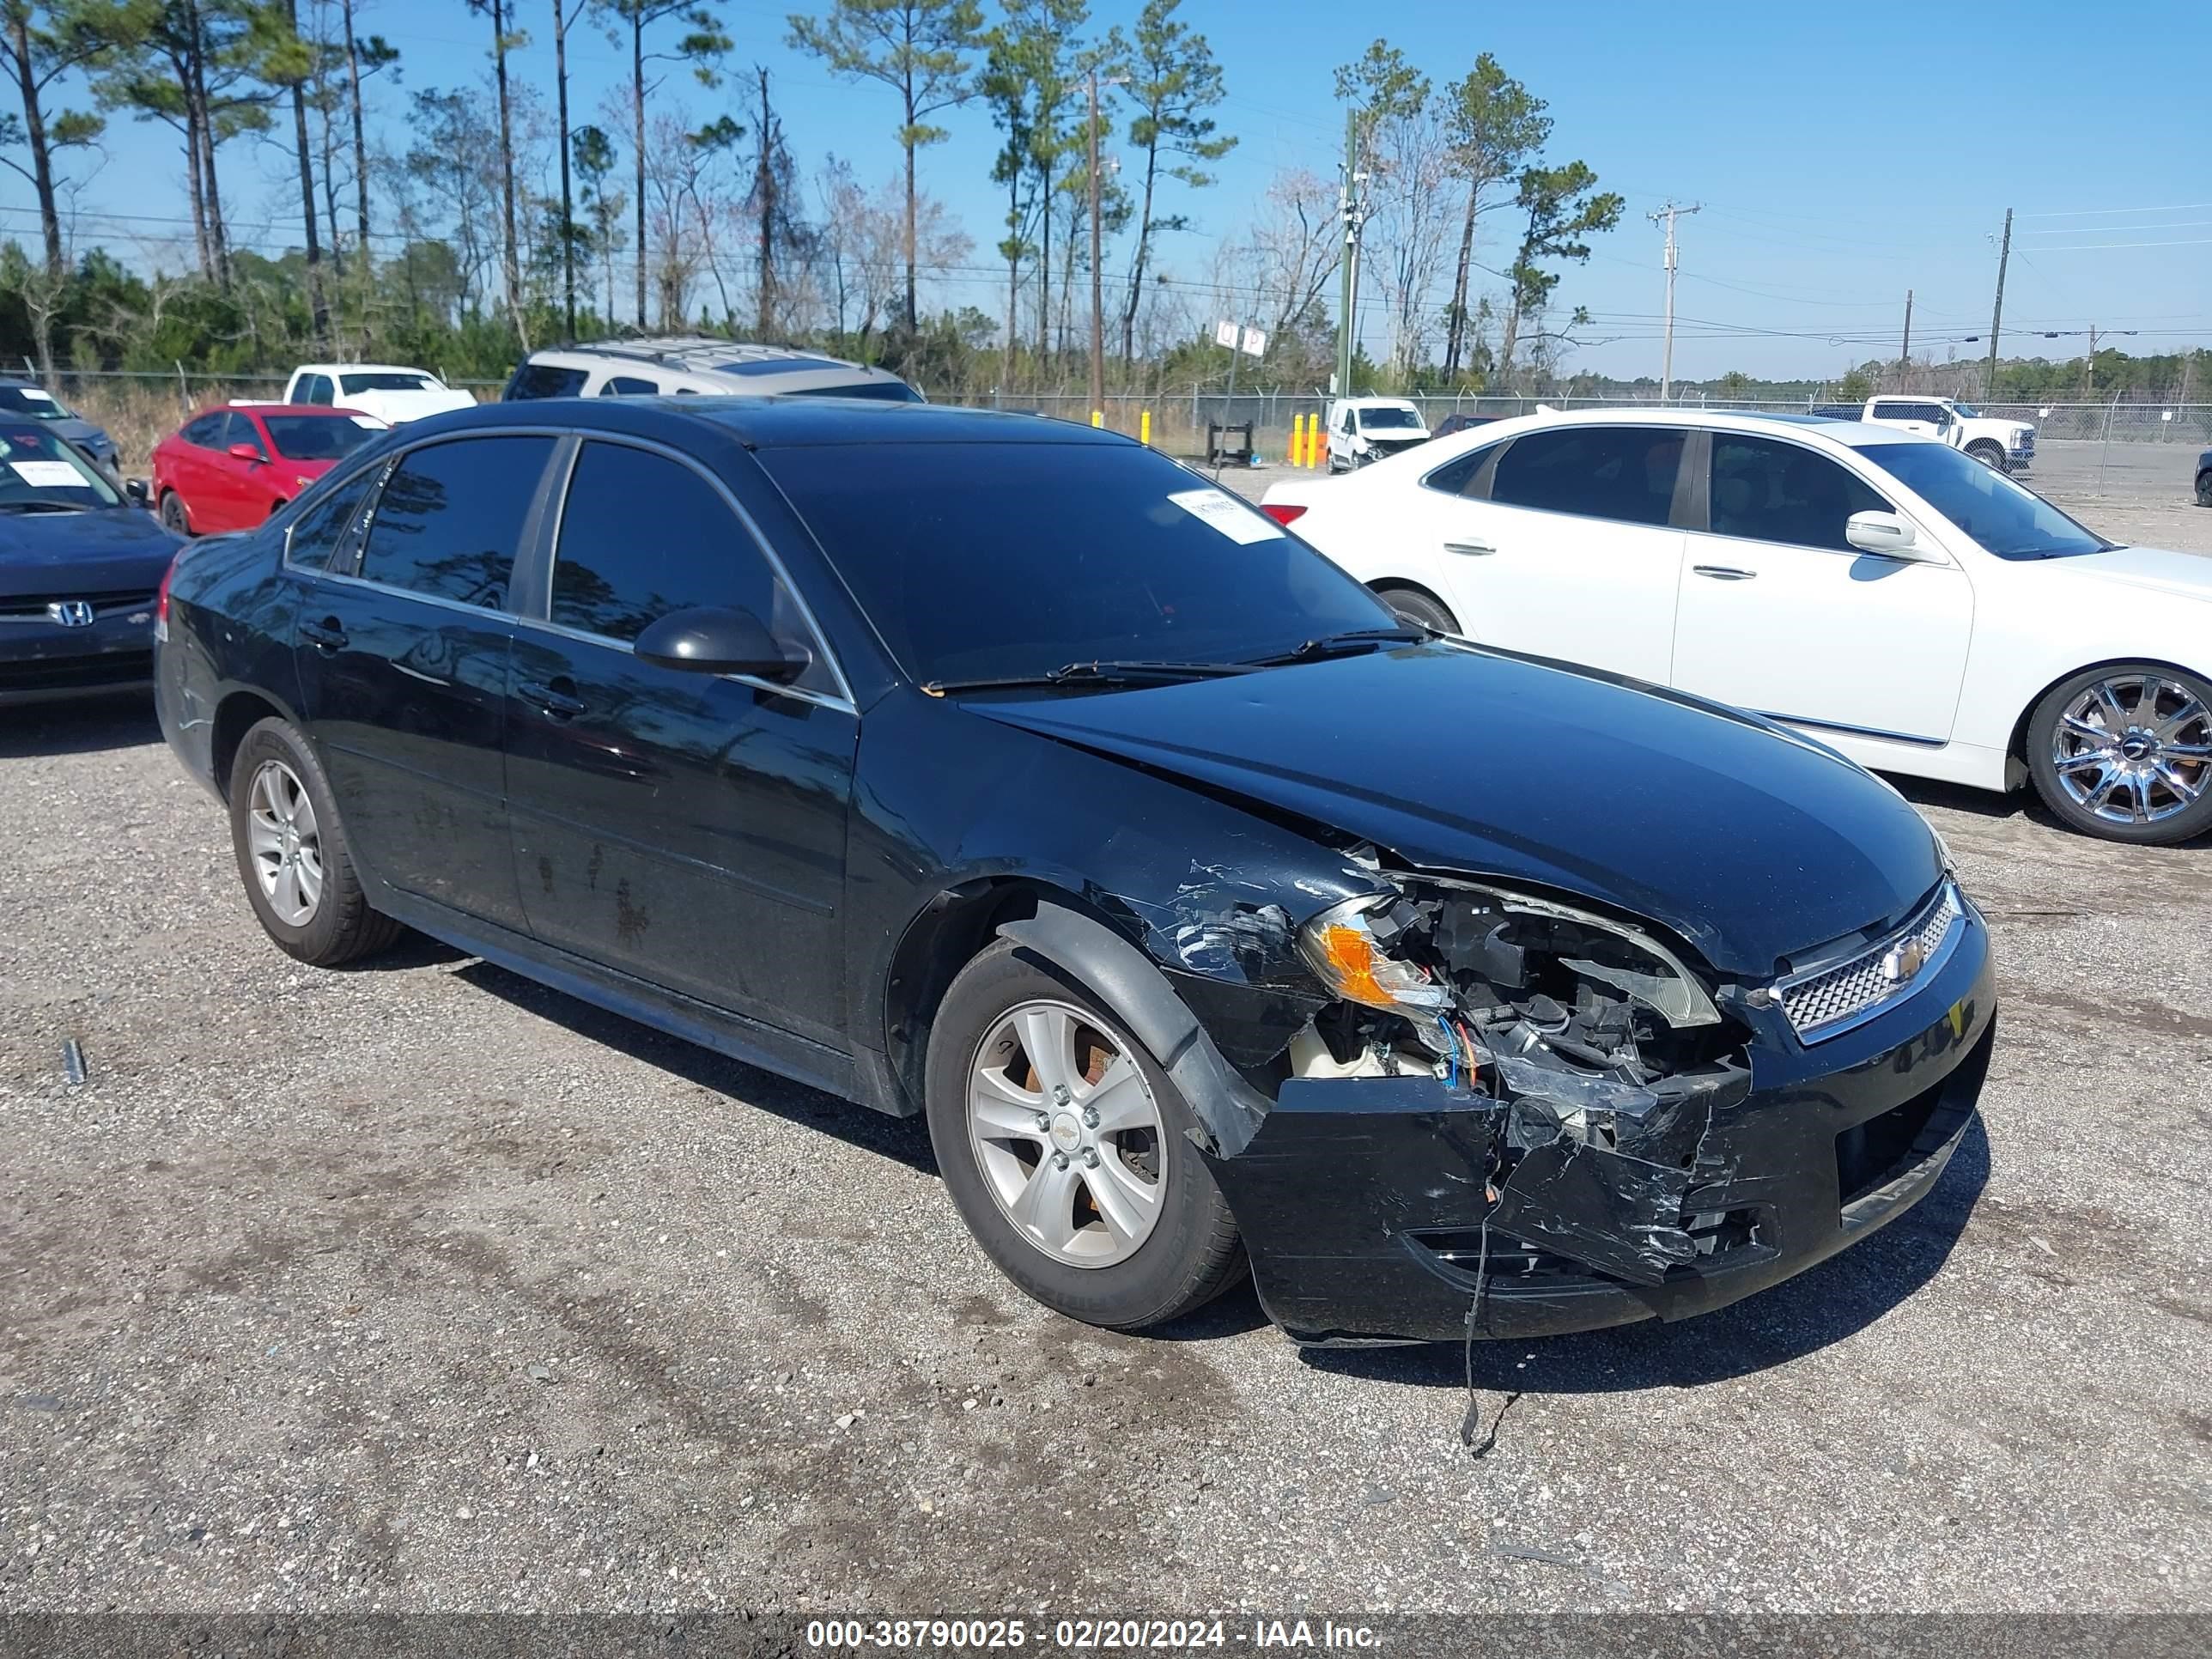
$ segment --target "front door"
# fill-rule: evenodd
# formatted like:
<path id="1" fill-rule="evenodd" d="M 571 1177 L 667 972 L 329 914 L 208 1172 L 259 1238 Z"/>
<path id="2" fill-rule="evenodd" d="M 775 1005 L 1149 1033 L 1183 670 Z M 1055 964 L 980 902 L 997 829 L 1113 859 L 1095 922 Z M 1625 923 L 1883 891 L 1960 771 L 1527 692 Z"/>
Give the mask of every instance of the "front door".
<path id="1" fill-rule="evenodd" d="M 1940 744 L 1951 733 L 1973 620 L 1971 582 L 1954 564 L 1899 561 L 1854 550 L 1844 537 L 1845 520 L 1856 511 L 1895 511 L 1873 485 L 1833 458 L 1787 440 L 1716 431 L 1711 435 L 1708 529 L 1692 532 L 1675 629 L 1674 683 L 1682 689 L 1789 720 L 1869 736 Z"/>
<path id="2" fill-rule="evenodd" d="M 423 446 L 403 455 L 377 497 L 357 556 L 340 556 L 337 572 L 311 576 L 295 623 L 303 711 L 358 859 L 392 886 L 517 932 L 525 926 L 514 888 L 501 755 L 508 654 L 515 624 L 507 601 L 514 561 L 556 441 L 541 434 L 455 438 Z"/>
<path id="3" fill-rule="evenodd" d="M 517 629 L 508 681 L 506 749 L 515 861 L 528 925 L 544 943 L 696 1000 L 842 1047 L 832 1013 L 842 1004 L 844 854 L 858 718 L 768 556 L 716 482 L 690 463 L 657 451 L 593 438 L 579 448 L 544 597 Z M 662 615 L 701 605 L 739 606 L 811 651 L 813 665 L 791 686 L 662 667 L 637 659 L 629 641 Z"/>
<path id="4" fill-rule="evenodd" d="M 1674 608 L 1684 538 L 1673 523 L 1686 428 L 1573 424 L 1531 431 L 1510 441 L 1493 465 L 1472 471 L 1462 483 L 1487 496 L 1420 490 L 1449 604 L 1467 635 L 1483 643 L 1586 665 L 1663 684 L 1669 675 Z"/>

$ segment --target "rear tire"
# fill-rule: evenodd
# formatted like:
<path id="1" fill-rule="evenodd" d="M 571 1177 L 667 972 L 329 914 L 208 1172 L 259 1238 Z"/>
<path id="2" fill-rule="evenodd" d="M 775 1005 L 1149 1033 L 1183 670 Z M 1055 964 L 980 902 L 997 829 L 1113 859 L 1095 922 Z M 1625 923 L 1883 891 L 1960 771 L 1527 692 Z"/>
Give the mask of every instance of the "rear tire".
<path id="1" fill-rule="evenodd" d="M 2029 720 L 2026 738 L 2028 768 L 2039 797 L 2069 828 L 2102 839 L 2144 845 L 2171 845 L 2188 841 L 2212 829 L 2212 684 L 2195 675 L 2155 663 L 2127 663 L 2084 671 L 2057 686 L 2038 703 Z"/>
<path id="2" fill-rule="evenodd" d="M 926 1115 L 945 1188 L 977 1242 L 1010 1280 L 1039 1303 L 1078 1321 L 1112 1329 L 1137 1330 L 1173 1320 L 1210 1302 L 1248 1269 L 1232 1215 L 1188 1132 L 1195 1119 L 1160 1066 L 1085 987 L 1002 939 L 973 959 L 951 982 L 931 1024 L 926 1067 Z M 1066 1059 L 1030 1060 L 1031 1018 L 1039 1031 L 1065 1035 Z M 1109 1225 L 1109 1213 L 1140 1215 L 1140 1228 Z M 1046 1117 L 1049 1129 L 1036 1130 L 1031 1113 Z"/>
<path id="3" fill-rule="evenodd" d="M 2200 507 L 2212 507 L 2212 469 L 2198 475 L 2195 485 L 2196 503 Z"/>
<path id="4" fill-rule="evenodd" d="M 1454 616 L 1443 604 L 1424 592 L 1401 586 L 1379 585 L 1373 589 L 1400 618 L 1445 634 L 1460 635 L 1462 631 Z"/>
<path id="5" fill-rule="evenodd" d="M 177 536 L 190 538 L 194 533 L 191 527 L 188 511 L 175 490 L 167 490 L 161 494 L 158 505 L 158 516 L 161 523 Z"/>
<path id="6" fill-rule="evenodd" d="M 2008 471 L 2006 452 L 2001 446 L 1990 441 L 1978 441 L 1966 447 L 1966 453 L 2000 473 Z"/>
<path id="7" fill-rule="evenodd" d="M 289 722 L 272 715 L 251 726 L 240 743 L 232 765 L 228 792 L 234 854 L 249 903 L 271 940 L 295 959 L 321 967 L 337 966 L 388 947 L 403 930 L 400 923 L 372 909 L 350 858 L 343 824 L 325 773 L 307 744 Z"/>

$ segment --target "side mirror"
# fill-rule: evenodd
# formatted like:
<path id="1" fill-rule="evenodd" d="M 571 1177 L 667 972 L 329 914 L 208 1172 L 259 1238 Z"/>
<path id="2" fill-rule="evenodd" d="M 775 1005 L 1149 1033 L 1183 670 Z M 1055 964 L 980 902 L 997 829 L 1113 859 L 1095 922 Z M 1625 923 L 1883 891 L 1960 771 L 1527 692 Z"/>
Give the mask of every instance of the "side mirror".
<path id="1" fill-rule="evenodd" d="M 259 463 L 266 459 L 258 447 L 250 442 L 240 442 L 230 445 L 228 453 L 232 458 L 253 463 Z"/>
<path id="2" fill-rule="evenodd" d="M 1929 562 L 1934 556 L 1917 546 L 1915 529 L 1896 514 L 1881 511 L 1865 511 L 1851 514 L 1845 524 L 1845 538 L 1851 546 L 1865 552 L 1903 561 Z"/>
<path id="3" fill-rule="evenodd" d="M 633 643 L 635 656 L 659 666 L 714 674 L 744 674 L 779 683 L 792 681 L 809 665 L 812 658 L 805 647 L 778 642 L 751 612 L 734 607 L 697 607 L 670 613 L 647 627 Z"/>
<path id="4" fill-rule="evenodd" d="M 148 505 L 149 496 L 148 484 L 144 479 L 133 477 L 125 481 L 125 491 L 128 499 L 135 504 L 143 507 Z"/>

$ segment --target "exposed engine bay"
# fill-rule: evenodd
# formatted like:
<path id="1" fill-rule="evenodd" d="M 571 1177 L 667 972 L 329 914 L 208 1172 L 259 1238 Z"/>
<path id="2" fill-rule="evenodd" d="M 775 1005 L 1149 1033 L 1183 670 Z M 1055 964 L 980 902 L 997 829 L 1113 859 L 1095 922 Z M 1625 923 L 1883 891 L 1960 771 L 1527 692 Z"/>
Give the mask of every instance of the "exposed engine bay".
<path id="1" fill-rule="evenodd" d="M 1711 993 L 1665 943 L 1632 926 L 1532 896 L 1445 878 L 1396 877 L 1399 896 L 1335 906 L 1301 930 L 1300 949 L 1318 976 L 1338 994 L 1289 1045 L 1291 1075 L 1310 1080 L 1413 1075 L 1437 1079 L 1498 1103 L 1488 1171 L 1489 1226 L 1518 1246 L 1556 1253 L 1631 1282 L 1653 1283 L 1715 1246 L 1717 1220 L 1686 1208 L 1692 1190 L 1725 1182 L 1729 1170 L 1705 1148 L 1716 1114 L 1749 1092 L 1745 1030 L 1717 1007 Z"/>

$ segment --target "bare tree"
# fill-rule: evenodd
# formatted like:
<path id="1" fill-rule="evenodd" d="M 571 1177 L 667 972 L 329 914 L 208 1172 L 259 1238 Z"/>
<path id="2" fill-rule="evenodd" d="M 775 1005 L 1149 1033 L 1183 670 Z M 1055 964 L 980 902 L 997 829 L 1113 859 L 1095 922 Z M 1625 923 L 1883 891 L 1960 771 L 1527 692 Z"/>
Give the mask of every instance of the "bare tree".
<path id="1" fill-rule="evenodd" d="M 1271 335 L 1279 335 L 1318 305 L 1338 270 L 1342 252 L 1336 186 L 1301 168 L 1279 171 L 1262 199 L 1249 236 L 1249 255 L 1255 288 L 1262 301 Z"/>

